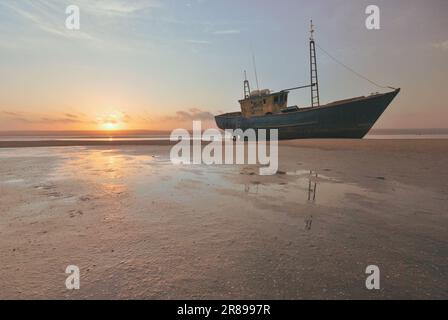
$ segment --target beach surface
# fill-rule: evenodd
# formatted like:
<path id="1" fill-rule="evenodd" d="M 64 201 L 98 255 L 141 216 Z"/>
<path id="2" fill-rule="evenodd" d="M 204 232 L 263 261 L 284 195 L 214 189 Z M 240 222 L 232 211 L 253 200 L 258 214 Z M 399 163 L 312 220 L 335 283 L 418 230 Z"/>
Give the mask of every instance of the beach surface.
<path id="1" fill-rule="evenodd" d="M 51 147 L 0 148 L 0 299 L 22 298 L 29 299 L 288 299 L 448 299 L 448 140 L 435 140 L 310 140 L 281 142 L 279 148 L 279 172 L 272 176 L 259 176 L 257 165 L 173 165 L 169 159 L 170 145 L 152 142 L 140 145 L 78 145 Z M 366 290 L 366 267 L 374 264 L 380 268 L 381 289 Z M 77 265 L 80 270 L 80 290 L 68 290 L 65 285 L 67 265 Z"/>

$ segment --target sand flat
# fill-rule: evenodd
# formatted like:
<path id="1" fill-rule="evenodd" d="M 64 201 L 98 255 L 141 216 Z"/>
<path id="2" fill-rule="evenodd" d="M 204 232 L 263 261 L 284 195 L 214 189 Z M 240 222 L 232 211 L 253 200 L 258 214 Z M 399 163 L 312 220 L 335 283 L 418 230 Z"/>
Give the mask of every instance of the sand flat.
<path id="1" fill-rule="evenodd" d="M 293 299 L 378 298 L 419 298 L 446 299 L 448 278 L 448 168 L 445 163 L 448 156 L 448 140 L 305 140 L 280 142 L 280 174 L 260 177 L 256 166 L 176 166 L 169 163 L 169 145 L 111 145 L 0 149 L 0 298 L 142 298 L 146 299 L 189 298 Z M 380 266 L 382 290 L 372 292 L 365 289 L 365 267 L 372 264 Z M 78 265 L 81 271 L 81 290 L 70 291 L 65 288 L 65 267 L 70 264 Z"/>

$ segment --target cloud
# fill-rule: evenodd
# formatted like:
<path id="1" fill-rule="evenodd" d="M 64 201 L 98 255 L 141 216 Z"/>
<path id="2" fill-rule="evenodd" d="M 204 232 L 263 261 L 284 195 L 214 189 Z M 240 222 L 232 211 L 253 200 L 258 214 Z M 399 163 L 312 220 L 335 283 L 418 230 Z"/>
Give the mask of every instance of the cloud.
<path id="1" fill-rule="evenodd" d="M 186 40 L 187 43 L 194 44 L 205 45 L 212 44 L 212 42 L 205 40 Z"/>
<path id="2" fill-rule="evenodd" d="M 58 124 L 80 123 L 85 123 L 85 121 L 77 119 L 69 118 L 65 117 L 55 118 L 44 117 L 39 120 L 33 122 L 41 123 L 54 124 L 60 123 Z"/>
<path id="3" fill-rule="evenodd" d="M 5 3 L 1 3 L 1 5 L 5 6 L 22 18 L 30 22 L 35 26 L 45 32 L 62 37 L 69 38 L 87 39 L 92 40 L 95 38 L 88 33 L 78 30 L 74 32 L 67 29 L 63 19 L 61 24 L 60 16 L 65 17 L 65 7 L 60 7 L 64 10 L 60 10 L 50 1 L 41 0 L 40 2 L 34 1 L 24 3 L 23 1 L 18 1 Z"/>
<path id="4" fill-rule="evenodd" d="M 18 113 L 14 112 L 7 111 L 3 111 L 1 112 L 9 116 L 16 117 L 20 116 Z"/>
<path id="5" fill-rule="evenodd" d="M 176 115 L 168 116 L 164 117 L 164 120 L 169 121 L 176 121 L 183 122 L 187 121 L 190 122 L 196 120 L 205 121 L 209 121 L 214 120 L 214 116 L 212 113 L 196 108 L 192 108 L 186 111 L 178 111 L 174 114 Z"/>
<path id="6" fill-rule="evenodd" d="M 448 40 L 440 42 L 434 44 L 433 46 L 436 48 L 440 49 L 444 51 L 448 51 Z"/>
<path id="7" fill-rule="evenodd" d="M 129 123 L 132 119 L 133 118 L 129 115 L 125 113 L 123 115 L 122 121 L 125 123 Z"/>
<path id="8" fill-rule="evenodd" d="M 222 30 L 214 31 L 213 34 L 218 35 L 223 35 L 240 34 L 241 32 L 242 31 L 235 29 L 231 29 L 227 30 Z"/>
<path id="9" fill-rule="evenodd" d="M 91 121 L 81 119 L 80 120 L 78 116 L 70 114 L 65 114 L 61 116 L 50 116 L 42 115 L 42 116 L 30 114 L 25 114 L 17 112 L 3 111 L 2 112 L 8 119 L 8 121 L 28 123 L 29 124 L 63 124 L 86 123 L 91 123 Z"/>
<path id="10" fill-rule="evenodd" d="M 98 0 L 94 1 L 88 0 L 79 0 L 74 2 L 80 6 L 81 10 L 85 10 L 87 13 L 98 16 L 126 16 L 134 14 L 152 8 L 157 8 L 162 6 L 160 2 L 155 0 Z"/>
<path id="11" fill-rule="evenodd" d="M 121 112 L 113 112 L 97 117 L 96 119 L 96 123 L 101 124 L 113 124 L 128 123 L 132 120 L 131 116 L 125 113 Z"/>
<path id="12" fill-rule="evenodd" d="M 90 40 L 100 40 L 98 37 L 94 36 L 96 28 L 89 27 L 89 34 L 83 30 L 83 21 L 85 16 L 92 16 L 101 17 L 101 23 L 116 23 L 116 18 L 121 17 L 127 19 L 131 16 L 152 8 L 161 7 L 159 0 L 97 0 L 93 1 L 89 0 L 36 0 L 32 1 L 16 0 L 17 1 L 0 2 L 0 7 L 3 6 L 10 10 L 20 18 L 29 22 L 34 26 L 47 33 L 56 36 L 73 39 Z M 76 5 L 80 8 L 81 20 L 81 30 L 69 30 L 65 27 L 66 9 L 68 5 Z"/>
<path id="13" fill-rule="evenodd" d="M 31 121 L 25 117 L 21 114 L 16 112 L 4 111 L 1 112 L 7 117 L 9 121 L 14 121 L 25 122 L 27 123 Z"/>

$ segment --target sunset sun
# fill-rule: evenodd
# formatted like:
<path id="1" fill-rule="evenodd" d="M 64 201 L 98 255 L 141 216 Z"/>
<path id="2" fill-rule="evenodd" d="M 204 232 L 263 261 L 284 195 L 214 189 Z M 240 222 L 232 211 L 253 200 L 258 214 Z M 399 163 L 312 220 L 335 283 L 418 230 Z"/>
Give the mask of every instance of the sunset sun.
<path id="1" fill-rule="evenodd" d="M 111 131 L 123 129 L 124 124 L 126 121 L 126 117 L 123 113 L 119 112 L 112 112 L 97 118 L 99 129 L 106 131 Z"/>
<path id="2" fill-rule="evenodd" d="M 106 122 L 102 124 L 101 125 L 101 129 L 109 131 L 116 130 L 118 129 L 118 124 L 113 122 Z"/>

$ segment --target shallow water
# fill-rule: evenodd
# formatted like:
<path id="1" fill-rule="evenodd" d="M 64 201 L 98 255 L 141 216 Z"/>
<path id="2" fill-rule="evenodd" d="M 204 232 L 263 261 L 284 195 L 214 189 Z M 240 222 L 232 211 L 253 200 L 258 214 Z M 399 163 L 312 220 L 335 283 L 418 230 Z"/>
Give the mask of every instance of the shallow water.
<path id="1" fill-rule="evenodd" d="M 56 157 L 57 161 L 45 177 L 39 177 L 42 184 L 72 179 L 81 180 L 101 185 L 105 189 L 121 186 L 123 190 L 137 197 L 147 197 L 158 194 L 162 194 L 168 190 L 176 190 L 176 197 L 182 197 L 182 184 L 191 184 L 197 192 L 204 189 L 215 190 L 219 193 L 225 191 L 222 195 L 239 194 L 250 200 L 254 198 L 261 200 L 267 197 L 274 202 L 280 202 L 286 199 L 290 199 L 294 202 L 304 204 L 312 203 L 316 205 L 337 205 L 347 193 L 365 195 L 368 191 L 354 184 L 348 183 L 315 171 L 302 169 L 298 170 L 278 173 L 273 181 L 264 181 L 263 177 L 258 177 L 258 167 L 241 165 L 217 165 L 213 166 L 201 165 L 172 165 L 167 155 L 149 155 L 132 152 L 127 153 L 122 149 L 77 147 L 71 148 L 18 149 L 12 154 L 0 151 L 0 157 L 45 157 L 51 155 Z M 27 178 L 4 180 L 2 183 L 27 184 Z M 239 176 L 250 176 L 250 180 L 238 181 Z"/>

